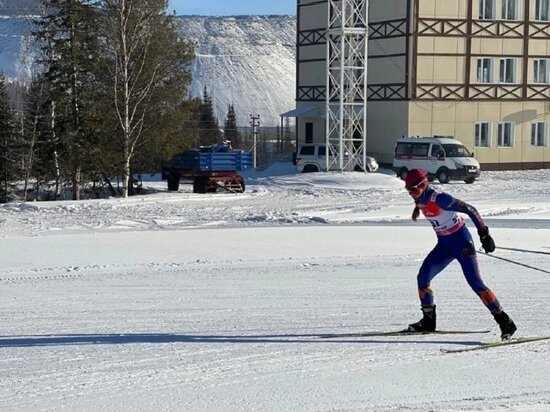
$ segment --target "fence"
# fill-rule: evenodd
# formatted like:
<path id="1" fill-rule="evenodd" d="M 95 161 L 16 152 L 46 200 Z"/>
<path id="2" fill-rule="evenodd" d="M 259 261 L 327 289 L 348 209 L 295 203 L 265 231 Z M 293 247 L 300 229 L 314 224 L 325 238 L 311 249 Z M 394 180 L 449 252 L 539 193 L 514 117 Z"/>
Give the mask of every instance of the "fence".
<path id="1" fill-rule="evenodd" d="M 239 128 L 239 132 L 240 136 L 238 142 L 233 148 L 253 152 L 256 148 L 256 165 L 259 167 L 267 165 L 271 163 L 282 156 L 290 158 L 295 151 L 295 145 L 296 135 L 294 127 L 285 127 L 282 129 L 279 127 L 257 127 L 254 129 L 249 126 L 244 128 Z M 254 136 L 255 129 L 256 133 L 256 139 Z"/>

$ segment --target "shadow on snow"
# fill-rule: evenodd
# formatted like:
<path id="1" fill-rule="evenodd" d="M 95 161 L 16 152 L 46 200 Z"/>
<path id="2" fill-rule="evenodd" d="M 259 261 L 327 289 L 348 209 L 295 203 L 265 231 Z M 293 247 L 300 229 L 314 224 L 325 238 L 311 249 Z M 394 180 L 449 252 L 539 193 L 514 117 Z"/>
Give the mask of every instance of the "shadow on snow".
<path id="1" fill-rule="evenodd" d="M 449 340 L 409 339 L 398 338 L 393 339 L 337 338 L 320 338 L 318 334 L 257 335 L 195 335 L 152 333 L 131 333 L 127 334 L 83 334 L 49 335 L 7 336 L 0 336 L 0 348 L 75 345 L 109 345 L 132 344 L 160 344 L 183 343 L 265 343 L 274 344 L 297 343 L 301 344 L 316 343 L 326 343 L 383 344 L 417 344 L 478 345 L 483 342 L 468 340 Z"/>

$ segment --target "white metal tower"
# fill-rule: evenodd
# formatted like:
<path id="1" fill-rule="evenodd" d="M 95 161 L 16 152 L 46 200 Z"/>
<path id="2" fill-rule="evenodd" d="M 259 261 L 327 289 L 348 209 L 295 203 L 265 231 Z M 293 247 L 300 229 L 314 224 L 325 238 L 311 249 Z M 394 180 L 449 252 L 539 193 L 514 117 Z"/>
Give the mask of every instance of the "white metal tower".
<path id="1" fill-rule="evenodd" d="M 332 152 L 333 156 L 327 156 L 327 170 L 332 166 L 341 171 L 353 171 L 355 164 L 366 165 L 367 135 L 367 76 L 368 40 L 368 0 L 328 0 L 327 55 L 326 98 L 326 145 Z"/>

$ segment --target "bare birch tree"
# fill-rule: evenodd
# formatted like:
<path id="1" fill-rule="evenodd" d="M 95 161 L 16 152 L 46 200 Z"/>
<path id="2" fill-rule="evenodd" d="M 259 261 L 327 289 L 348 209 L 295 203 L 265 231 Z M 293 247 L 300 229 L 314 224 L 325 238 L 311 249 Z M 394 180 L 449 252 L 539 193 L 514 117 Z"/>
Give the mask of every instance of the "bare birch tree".
<path id="1" fill-rule="evenodd" d="M 147 119 L 151 119 L 155 112 L 163 109 L 163 94 L 170 90 L 178 89 L 182 91 L 181 99 L 185 97 L 183 93 L 190 79 L 186 66 L 193 57 L 192 46 L 180 38 L 175 17 L 165 14 L 168 4 L 167 0 L 105 0 L 101 2 L 105 17 L 104 36 L 109 75 L 111 82 L 112 101 L 119 128 L 120 147 L 122 151 L 122 165 L 123 197 L 128 196 L 131 174 L 132 161 L 138 148 L 148 136 L 145 130 L 147 126 Z"/>

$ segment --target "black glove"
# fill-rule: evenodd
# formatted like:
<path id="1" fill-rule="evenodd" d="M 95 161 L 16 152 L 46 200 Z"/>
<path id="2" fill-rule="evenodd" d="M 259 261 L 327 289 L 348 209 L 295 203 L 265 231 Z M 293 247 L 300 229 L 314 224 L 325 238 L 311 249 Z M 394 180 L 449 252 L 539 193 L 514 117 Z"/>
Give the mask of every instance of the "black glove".
<path id="1" fill-rule="evenodd" d="M 478 232 L 482 246 L 486 253 L 489 253 L 494 252 L 495 248 L 495 243 L 493 239 L 489 233 L 489 229 L 486 226 L 478 230 Z"/>

